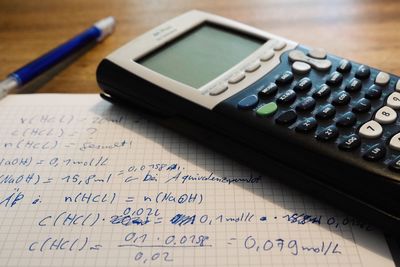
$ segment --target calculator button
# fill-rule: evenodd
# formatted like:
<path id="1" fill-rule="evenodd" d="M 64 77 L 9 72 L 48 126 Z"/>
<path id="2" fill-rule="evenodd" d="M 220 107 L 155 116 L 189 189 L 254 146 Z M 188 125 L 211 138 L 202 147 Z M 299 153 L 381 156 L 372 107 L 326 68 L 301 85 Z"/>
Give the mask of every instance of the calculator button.
<path id="1" fill-rule="evenodd" d="M 260 57 L 260 60 L 263 61 L 267 61 L 273 58 L 275 54 L 273 50 L 267 50 L 267 51 L 263 53 Z"/>
<path id="2" fill-rule="evenodd" d="M 341 84 L 343 80 L 343 75 L 341 73 L 334 71 L 336 72 L 331 73 L 326 82 L 326 84 L 333 86 L 337 86 Z"/>
<path id="3" fill-rule="evenodd" d="M 356 134 L 351 134 L 351 135 L 343 137 L 340 142 L 338 146 L 338 148 L 345 151 L 349 151 L 353 150 L 357 148 L 361 145 L 361 138 Z"/>
<path id="4" fill-rule="evenodd" d="M 240 100 L 238 104 L 238 108 L 241 109 L 245 110 L 250 109 L 254 107 L 258 104 L 258 97 L 255 95 L 250 95 L 248 96 L 247 96 L 241 100 Z"/>
<path id="5" fill-rule="evenodd" d="M 339 132 L 336 126 L 331 125 L 323 129 L 319 132 L 318 132 L 316 136 L 317 140 L 324 141 L 329 141 L 333 140 L 337 138 L 339 134 Z"/>
<path id="6" fill-rule="evenodd" d="M 288 71 L 285 72 L 279 76 L 276 80 L 276 84 L 280 85 L 284 85 L 289 84 L 293 81 L 294 77 L 292 72 Z"/>
<path id="7" fill-rule="evenodd" d="M 296 106 L 296 110 L 302 112 L 309 111 L 313 110 L 316 104 L 316 101 L 311 97 L 306 97 Z"/>
<path id="8" fill-rule="evenodd" d="M 304 74 L 308 73 L 311 69 L 311 66 L 308 64 L 303 62 L 297 61 L 292 64 L 293 73 L 294 72 L 298 74 Z"/>
<path id="9" fill-rule="evenodd" d="M 375 115 L 375 120 L 380 123 L 383 124 L 390 124 L 394 122 L 397 118 L 397 114 L 395 110 L 394 111 L 391 107 L 385 106 L 384 106 L 377 111 Z"/>
<path id="10" fill-rule="evenodd" d="M 320 59 L 325 59 L 327 55 L 326 51 L 322 48 L 314 48 L 316 49 L 311 49 L 308 53 L 309 56 L 313 58 Z"/>
<path id="11" fill-rule="evenodd" d="M 400 172 L 400 156 L 397 157 L 389 163 L 389 168 L 393 171 Z"/>
<path id="12" fill-rule="evenodd" d="M 367 79 L 370 75 L 370 68 L 368 66 L 362 65 L 358 68 L 358 69 L 355 74 L 355 77 L 361 79 Z"/>
<path id="13" fill-rule="evenodd" d="M 239 82 L 245 78 L 245 73 L 243 72 L 239 72 L 234 74 L 229 78 L 228 82 L 231 84 L 235 84 Z"/>
<path id="14" fill-rule="evenodd" d="M 357 92 L 361 90 L 362 88 L 362 83 L 359 79 L 355 78 L 354 78 L 350 80 L 346 86 L 346 91 L 351 93 L 353 92 Z"/>
<path id="15" fill-rule="evenodd" d="M 317 119 L 327 119 L 331 118 L 335 115 L 336 111 L 335 107 L 333 105 L 329 104 L 328 104 L 323 107 L 319 109 L 319 110 L 316 114 Z"/>
<path id="16" fill-rule="evenodd" d="M 384 86 L 388 84 L 390 80 L 390 75 L 387 73 L 383 72 L 379 72 L 375 79 L 375 84 L 379 85 Z"/>
<path id="17" fill-rule="evenodd" d="M 281 113 L 275 120 L 277 124 L 291 124 L 295 122 L 297 118 L 297 115 L 295 111 L 291 110 Z"/>
<path id="18" fill-rule="evenodd" d="M 315 59 L 308 56 L 302 51 L 298 50 L 294 50 L 290 52 L 288 56 L 291 61 L 299 61 L 304 62 L 309 64 L 315 69 L 321 71 L 325 71 L 329 70 L 332 64 L 330 60 L 324 59 Z"/>
<path id="19" fill-rule="evenodd" d="M 269 85 L 265 87 L 260 91 L 258 92 L 258 96 L 261 98 L 267 98 L 271 96 L 275 95 L 278 90 L 278 86 L 274 83 L 270 83 Z"/>
<path id="20" fill-rule="evenodd" d="M 370 120 L 362 125 L 359 130 L 359 133 L 362 137 L 371 139 L 380 137 L 383 131 L 382 126 L 377 122 L 373 120 Z"/>
<path id="21" fill-rule="evenodd" d="M 294 102 L 296 98 L 296 95 L 295 91 L 291 90 L 287 90 L 287 91 L 283 93 L 277 98 L 276 102 L 279 104 L 290 104 Z"/>
<path id="22" fill-rule="evenodd" d="M 312 118 L 307 118 L 303 120 L 296 126 L 295 130 L 298 132 L 304 133 L 308 133 L 315 130 L 317 127 L 317 122 L 314 118 L 310 117 Z"/>
<path id="23" fill-rule="evenodd" d="M 352 126 L 356 123 L 357 119 L 355 114 L 352 112 L 347 112 L 341 116 L 337 121 L 337 126 L 342 127 L 348 127 Z"/>
<path id="24" fill-rule="evenodd" d="M 305 92 L 310 90 L 312 86 L 312 82 L 310 78 L 304 77 L 295 85 L 293 89 L 298 92 Z"/>
<path id="25" fill-rule="evenodd" d="M 224 92 L 228 89 L 228 84 L 226 83 L 223 83 L 216 85 L 214 88 L 213 87 L 209 93 L 209 95 L 214 96 L 218 95 Z"/>
<path id="26" fill-rule="evenodd" d="M 372 100 L 379 99 L 382 94 L 382 88 L 376 85 L 372 85 L 366 92 L 365 94 L 365 98 L 372 99 Z"/>
<path id="27" fill-rule="evenodd" d="M 261 65 L 260 61 L 258 60 L 255 61 L 246 67 L 245 71 L 248 72 L 253 72 L 257 70 Z"/>
<path id="28" fill-rule="evenodd" d="M 286 47 L 287 43 L 286 45 L 286 42 L 280 40 L 276 40 L 274 47 L 275 52 L 276 51 L 279 51 Z"/>
<path id="29" fill-rule="evenodd" d="M 329 96 L 331 92 L 331 90 L 329 86 L 325 84 L 323 84 L 313 93 L 313 97 L 316 98 L 325 98 Z"/>
<path id="30" fill-rule="evenodd" d="M 395 89 L 396 91 L 400 92 L 400 79 L 399 79 L 396 84 Z"/>
<path id="31" fill-rule="evenodd" d="M 376 144 L 368 149 L 367 151 L 363 156 L 364 159 L 370 161 L 377 161 L 381 159 L 385 156 L 386 152 L 386 150 L 385 145 L 381 144 Z"/>
<path id="32" fill-rule="evenodd" d="M 400 150 L 400 133 L 397 133 L 397 134 L 393 136 L 390 140 L 389 146 L 391 146 L 389 147 L 396 150 Z"/>
<path id="33" fill-rule="evenodd" d="M 363 113 L 368 112 L 371 108 L 371 103 L 368 99 L 362 98 L 355 104 L 352 110 L 353 112 L 358 113 Z"/>
<path id="34" fill-rule="evenodd" d="M 393 92 L 388 96 L 387 103 L 388 106 L 394 109 L 400 109 L 400 93 L 398 92 Z"/>
<path id="35" fill-rule="evenodd" d="M 344 59 L 340 61 L 338 67 L 337 66 L 337 71 L 344 74 L 349 72 L 350 71 L 352 67 L 351 63 L 347 60 Z"/>
<path id="36" fill-rule="evenodd" d="M 270 102 L 270 103 L 262 105 L 261 107 L 257 109 L 256 114 L 260 116 L 266 116 L 271 115 L 276 112 L 277 108 L 277 106 L 275 102 Z"/>
<path id="37" fill-rule="evenodd" d="M 346 92 L 342 91 L 336 95 L 332 101 L 332 104 L 336 106 L 341 106 L 346 105 L 350 102 L 351 98 L 349 94 Z"/>

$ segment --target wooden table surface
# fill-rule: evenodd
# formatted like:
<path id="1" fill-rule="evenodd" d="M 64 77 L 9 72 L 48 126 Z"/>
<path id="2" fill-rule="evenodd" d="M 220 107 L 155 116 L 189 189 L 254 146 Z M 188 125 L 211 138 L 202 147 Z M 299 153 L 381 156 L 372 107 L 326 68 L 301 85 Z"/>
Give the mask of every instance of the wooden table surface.
<path id="1" fill-rule="evenodd" d="M 95 79 L 96 67 L 102 58 L 130 40 L 165 21 L 191 9 L 197 9 L 228 17 L 309 46 L 322 47 L 334 54 L 373 66 L 400 76 L 400 0 L 331 0 L 327 1 L 299 0 L 249 0 L 245 1 L 231 0 L 226 1 L 208 0 L 199 1 L 177 0 L 173 1 L 109 0 L 84 1 L 80 0 L 57 1 L 51 0 L 0 0 L 0 78 L 4 77 L 12 71 L 77 34 L 101 18 L 111 15 L 117 19 L 117 27 L 115 32 L 103 42 L 93 48 L 73 62 L 40 88 L 36 92 L 91 93 L 99 92 Z"/>

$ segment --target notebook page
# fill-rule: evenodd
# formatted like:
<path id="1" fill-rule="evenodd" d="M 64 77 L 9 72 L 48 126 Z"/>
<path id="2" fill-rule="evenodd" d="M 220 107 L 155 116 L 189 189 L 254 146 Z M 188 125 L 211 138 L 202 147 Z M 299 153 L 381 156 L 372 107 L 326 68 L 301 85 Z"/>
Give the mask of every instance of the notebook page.
<path id="1" fill-rule="evenodd" d="M 98 95 L 41 95 L 11 95 L 0 101 L 0 212 L 0 266 L 353 266 L 394 266 L 387 244 L 379 230 L 314 199 L 288 187 L 137 115 L 101 100 Z"/>

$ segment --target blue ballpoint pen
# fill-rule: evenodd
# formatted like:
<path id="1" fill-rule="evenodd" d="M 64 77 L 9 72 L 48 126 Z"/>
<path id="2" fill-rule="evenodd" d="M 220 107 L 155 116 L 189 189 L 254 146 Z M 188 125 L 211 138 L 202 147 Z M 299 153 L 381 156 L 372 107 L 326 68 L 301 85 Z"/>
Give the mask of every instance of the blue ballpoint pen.
<path id="1" fill-rule="evenodd" d="M 97 22 L 91 27 L 63 44 L 45 54 L 13 72 L 4 80 L 0 82 L 0 99 L 7 95 L 12 90 L 22 86 L 49 69 L 70 55 L 91 42 L 96 41 L 98 42 L 102 40 L 113 32 L 115 25 L 115 19 L 112 17 L 107 17 Z"/>

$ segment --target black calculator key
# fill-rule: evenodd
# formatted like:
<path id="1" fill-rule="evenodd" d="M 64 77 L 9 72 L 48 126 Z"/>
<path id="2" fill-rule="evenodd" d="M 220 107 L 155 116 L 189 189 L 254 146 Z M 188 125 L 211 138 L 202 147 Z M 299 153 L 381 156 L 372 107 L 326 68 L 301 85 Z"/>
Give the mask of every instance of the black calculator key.
<path id="1" fill-rule="evenodd" d="M 367 151 L 363 156 L 364 159 L 370 161 L 377 161 L 385 157 L 386 152 L 386 148 L 384 144 L 376 144 L 369 148 Z"/>
<path id="2" fill-rule="evenodd" d="M 357 69 L 357 70 L 355 74 L 355 77 L 361 79 L 367 79 L 369 77 L 371 72 L 370 73 L 370 68 L 368 66 L 362 65 Z"/>
<path id="3" fill-rule="evenodd" d="M 252 108 L 256 106 L 258 103 L 258 97 L 255 95 L 251 95 L 247 96 L 239 101 L 238 106 L 239 109 L 247 110 Z"/>
<path id="4" fill-rule="evenodd" d="M 346 86 L 346 91 L 351 93 L 360 91 L 362 88 L 362 84 L 361 80 L 357 79 L 358 78 L 354 78 L 350 80 Z"/>
<path id="5" fill-rule="evenodd" d="M 333 86 L 337 86 L 341 84 L 343 80 L 343 75 L 340 73 L 336 71 L 332 73 L 331 73 L 327 80 L 326 79 L 326 84 Z"/>
<path id="6" fill-rule="evenodd" d="M 339 149 L 346 151 L 350 151 L 355 149 L 359 147 L 361 144 L 361 139 L 358 135 L 354 134 L 351 134 L 351 135 L 343 137 L 338 145 Z"/>
<path id="7" fill-rule="evenodd" d="M 354 106 L 352 110 L 356 113 L 363 113 L 368 112 L 371 108 L 371 103 L 368 99 L 364 98 L 363 98 L 358 101 L 357 102 Z"/>
<path id="8" fill-rule="evenodd" d="M 331 92 L 331 90 L 329 86 L 325 84 L 323 84 L 313 93 L 313 97 L 316 98 L 320 99 L 321 98 L 325 98 L 329 96 Z"/>
<path id="9" fill-rule="evenodd" d="M 295 85 L 293 89 L 298 92 L 305 92 L 310 90 L 312 86 L 312 82 L 310 78 L 304 77 Z"/>
<path id="10" fill-rule="evenodd" d="M 342 91 L 337 94 L 332 101 L 332 104 L 336 106 L 341 106 L 346 105 L 350 102 L 351 98 L 349 94 L 346 92 Z"/>
<path id="11" fill-rule="evenodd" d="M 290 110 L 282 113 L 277 117 L 275 121 L 276 121 L 277 124 L 291 124 L 295 122 L 297 118 L 297 115 L 295 111 L 294 110 Z"/>
<path id="12" fill-rule="evenodd" d="M 317 122 L 314 118 L 310 117 L 312 118 L 307 118 L 303 120 L 296 126 L 295 130 L 298 132 L 304 133 L 308 133 L 315 130 L 317 127 Z"/>
<path id="13" fill-rule="evenodd" d="M 351 62 L 350 62 L 347 60 L 344 59 L 340 61 L 338 67 L 337 66 L 337 71 L 344 74 L 350 72 L 350 71 L 352 67 Z"/>
<path id="14" fill-rule="evenodd" d="M 357 120 L 356 115 L 352 112 L 347 112 L 338 118 L 336 125 L 340 127 L 349 127 L 355 125 L 355 124 Z"/>
<path id="15" fill-rule="evenodd" d="M 399 172 L 400 172 L 400 156 L 397 157 L 389 163 L 389 168 L 394 171 Z"/>
<path id="16" fill-rule="evenodd" d="M 372 85 L 366 92 L 365 94 L 365 98 L 374 100 L 375 99 L 379 99 L 381 97 L 382 93 L 382 88 L 380 86 L 376 85 Z"/>
<path id="17" fill-rule="evenodd" d="M 258 96 L 261 98 L 267 98 L 271 96 L 275 95 L 278 90 L 278 86 L 274 83 L 271 83 L 265 87 L 260 91 L 258 92 Z"/>
<path id="18" fill-rule="evenodd" d="M 276 80 L 276 84 L 279 85 L 284 85 L 289 84 L 293 81 L 294 77 L 292 72 L 288 71 L 285 72 L 279 76 Z"/>
<path id="19" fill-rule="evenodd" d="M 316 114 L 316 117 L 319 119 L 329 119 L 333 117 L 335 115 L 336 111 L 335 107 L 333 105 L 329 104 L 326 105 L 320 108 Z"/>
<path id="20" fill-rule="evenodd" d="M 310 97 L 306 97 L 296 106 L 296 110 L 302 112 L 309 111 L 313 110 L 316 104 L 316 102 L 314 98 Z"/>
<path id="21" fill-rule="evenodd" d="M 339 134 L 339 132 L 336 126 L 332 125 L 325 128 L 318 132 L 316 136 L 317 140 L 324 141 L 329 141 L 333 140 L 337 138 Z"/>
<path id="22" fill-rule="evenodd" d="M 276 102 L 279 104 L 286 104 L 286 105 L 290 104 L 294 102 L 296 98 L 296 92 L 290 89 L 283 93 L 277 98 Z"/>

